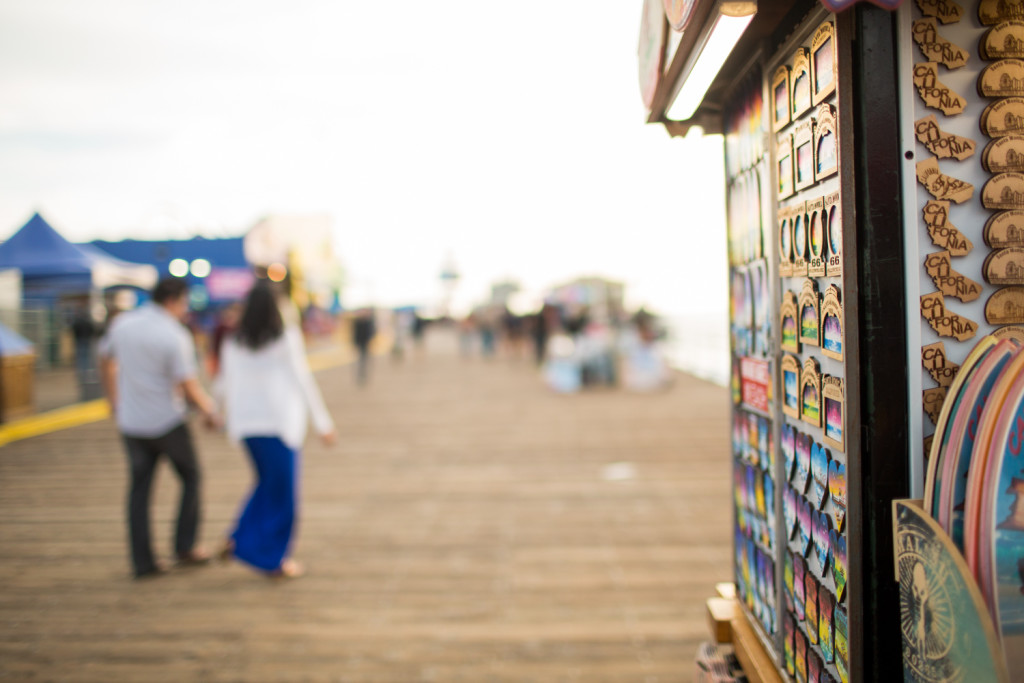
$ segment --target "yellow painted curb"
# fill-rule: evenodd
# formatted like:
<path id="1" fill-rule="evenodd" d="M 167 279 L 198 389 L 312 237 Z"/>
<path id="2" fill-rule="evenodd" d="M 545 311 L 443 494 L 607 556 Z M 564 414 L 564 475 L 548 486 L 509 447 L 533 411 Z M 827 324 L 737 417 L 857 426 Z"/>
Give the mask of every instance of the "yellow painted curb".
<path id="1" fill-rule="evenodd" d="M 110 416 L 109 405 L 105 399 L 98 399 L 50 411 L 37 415 L 25 418 L 0 426 L 0 446 L 16 441 L 68 428 L 103 420 Z"/>

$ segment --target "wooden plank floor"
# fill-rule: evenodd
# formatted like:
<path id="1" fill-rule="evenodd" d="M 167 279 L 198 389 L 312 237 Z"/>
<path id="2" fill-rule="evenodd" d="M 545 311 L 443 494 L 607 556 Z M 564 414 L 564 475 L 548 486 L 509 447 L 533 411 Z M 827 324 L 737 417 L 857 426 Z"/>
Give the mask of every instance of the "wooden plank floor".
<path id="1" fill-rule="evenodd" d="M 450 341 L 435 337 L 429 351 L 400 363 L 377 358 L 370 387 L 355 388 L 350 367 L 328 369 L 317 374 L 343 438 L 333 450 L 310 441 L 304 456 L 301 530 L 296 556 L 306 562 L 310 574 L 294 582 L 273 582 L 236 565 L 218 565 L 141 582 L 129 580 L 124 532 L 125 457 L 110 421 L 12 443 L 0 450 L 0 681 L 339 681 L 399 683 L 417 681 L 690 681 L 696 646 L 708 636 L 703 604 L 716 582 L 730 578 L 728 427 L 726 390 L 681 374 L 672 390 L 655 396 L 603 390 L 567 397 L 548 393 L 530 363 L 458 358 Z M 227 529 L 251 481 L 246 459 L 221 436 L 196 430 L 204 468 L 204 541 L 213 548 Z M 155 491 L 154 536 L 167 553 L 177 488 L 176 477 L 163 465 Z"/>

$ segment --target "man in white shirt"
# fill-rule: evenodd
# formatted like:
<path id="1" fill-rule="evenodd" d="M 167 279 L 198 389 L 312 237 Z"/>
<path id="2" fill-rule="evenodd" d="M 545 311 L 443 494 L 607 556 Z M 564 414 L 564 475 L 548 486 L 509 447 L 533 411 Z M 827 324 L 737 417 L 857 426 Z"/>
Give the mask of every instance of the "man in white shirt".
<path id="1" fill-rule="evenodd" d="M 186 400 L 198 408 L 209 426 L 217 426 L 219 422 L 214 403 L 198 382 L 194 344 L 191 335 L 182 322 L 189 308 L 187 283 L 178 277 L 159 281 L 152 293 L 152 302 L 116 317 L 101 346 L 103 383 L 129 458 L 131 480 L 128 505 L 128 521 L 132 563 L 135 577 L 142 578 L 162 574 L 165 570 L 155 559 L 150 538 L 150 492 L 155 469 L 161 455 L 167 456 L 181 480 L 182 488 L 175 540 L 175 553 L 179 565 L 201 564 L 209 561 L 209 555 L 196 545 L 200 516 L 199 467 L 186 419 Z"/>

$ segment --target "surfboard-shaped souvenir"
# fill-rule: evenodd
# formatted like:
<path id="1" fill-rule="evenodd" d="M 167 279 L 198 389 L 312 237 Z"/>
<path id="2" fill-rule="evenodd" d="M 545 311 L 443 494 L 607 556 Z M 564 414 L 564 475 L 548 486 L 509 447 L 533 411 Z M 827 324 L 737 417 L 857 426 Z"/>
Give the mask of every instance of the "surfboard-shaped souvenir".
<path id="1" fill-rule="evenodd" d="M 977 462 L 972 463 L 975 441 L 978 434 L 978 420 L 1002 371 L 1014 357 L 1020 346 L 1013 342 L 1005 339 L 997 344 L 980 364 L 965 389 L 955 415 L 946 457 L 944 461 L 944 479 L 948 484 L 942 492 L 937 520 L 959 549 L 964 550 L 964 508 L 973 479 L 979 479 L 983 473 Z"/>
<path id="2" fill-rule="evenodd" d="M 956 377 L 949 388 L 946 402 L 939 416 L 928 460 L 928 467 L 926 475 L 924 506 L 926 511 L 935 518 L 938 514 L 937 504 L 944 484 L 942 478 L 943 464 L 948 446 L 952 424 L 951 416 L 955 414 L 965 385 L 979 363 L 996 344 L 998 340 L 989 335 L 982 338 L 969 353 Z"/>

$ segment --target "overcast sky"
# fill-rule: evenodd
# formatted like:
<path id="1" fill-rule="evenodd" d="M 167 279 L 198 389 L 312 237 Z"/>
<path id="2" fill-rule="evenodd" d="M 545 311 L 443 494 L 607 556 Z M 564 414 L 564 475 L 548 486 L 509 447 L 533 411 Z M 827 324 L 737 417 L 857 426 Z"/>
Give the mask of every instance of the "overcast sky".
<path id="1" fill-rule="evenodd" d="M 674 313 L 727 307 L 720 138 L 671 140 L 660 126 L 646 125 L 638 88 L 636 50 L 642 2 L 602 3 L 600 11 L 579 3 L 526 0 L 505 4 L 475 0 L 362 2 L 327 0 L 204 0 L 0 0 L 0 239 L 8 237 L 37 210 L 70 240 L 237 235 L 267 213 L 328 213 L 333 219 L 336 248 L 357 293 L 383 304 L 426 303 L 439 291 L 438 275 L 448 253 L 462 274 L 457 298 L 464 303 L 482 297 L 494 279 L 510 277 L 535 290 L 578 275 L 599 274 L 626 280 L 631 301 Z"/>

